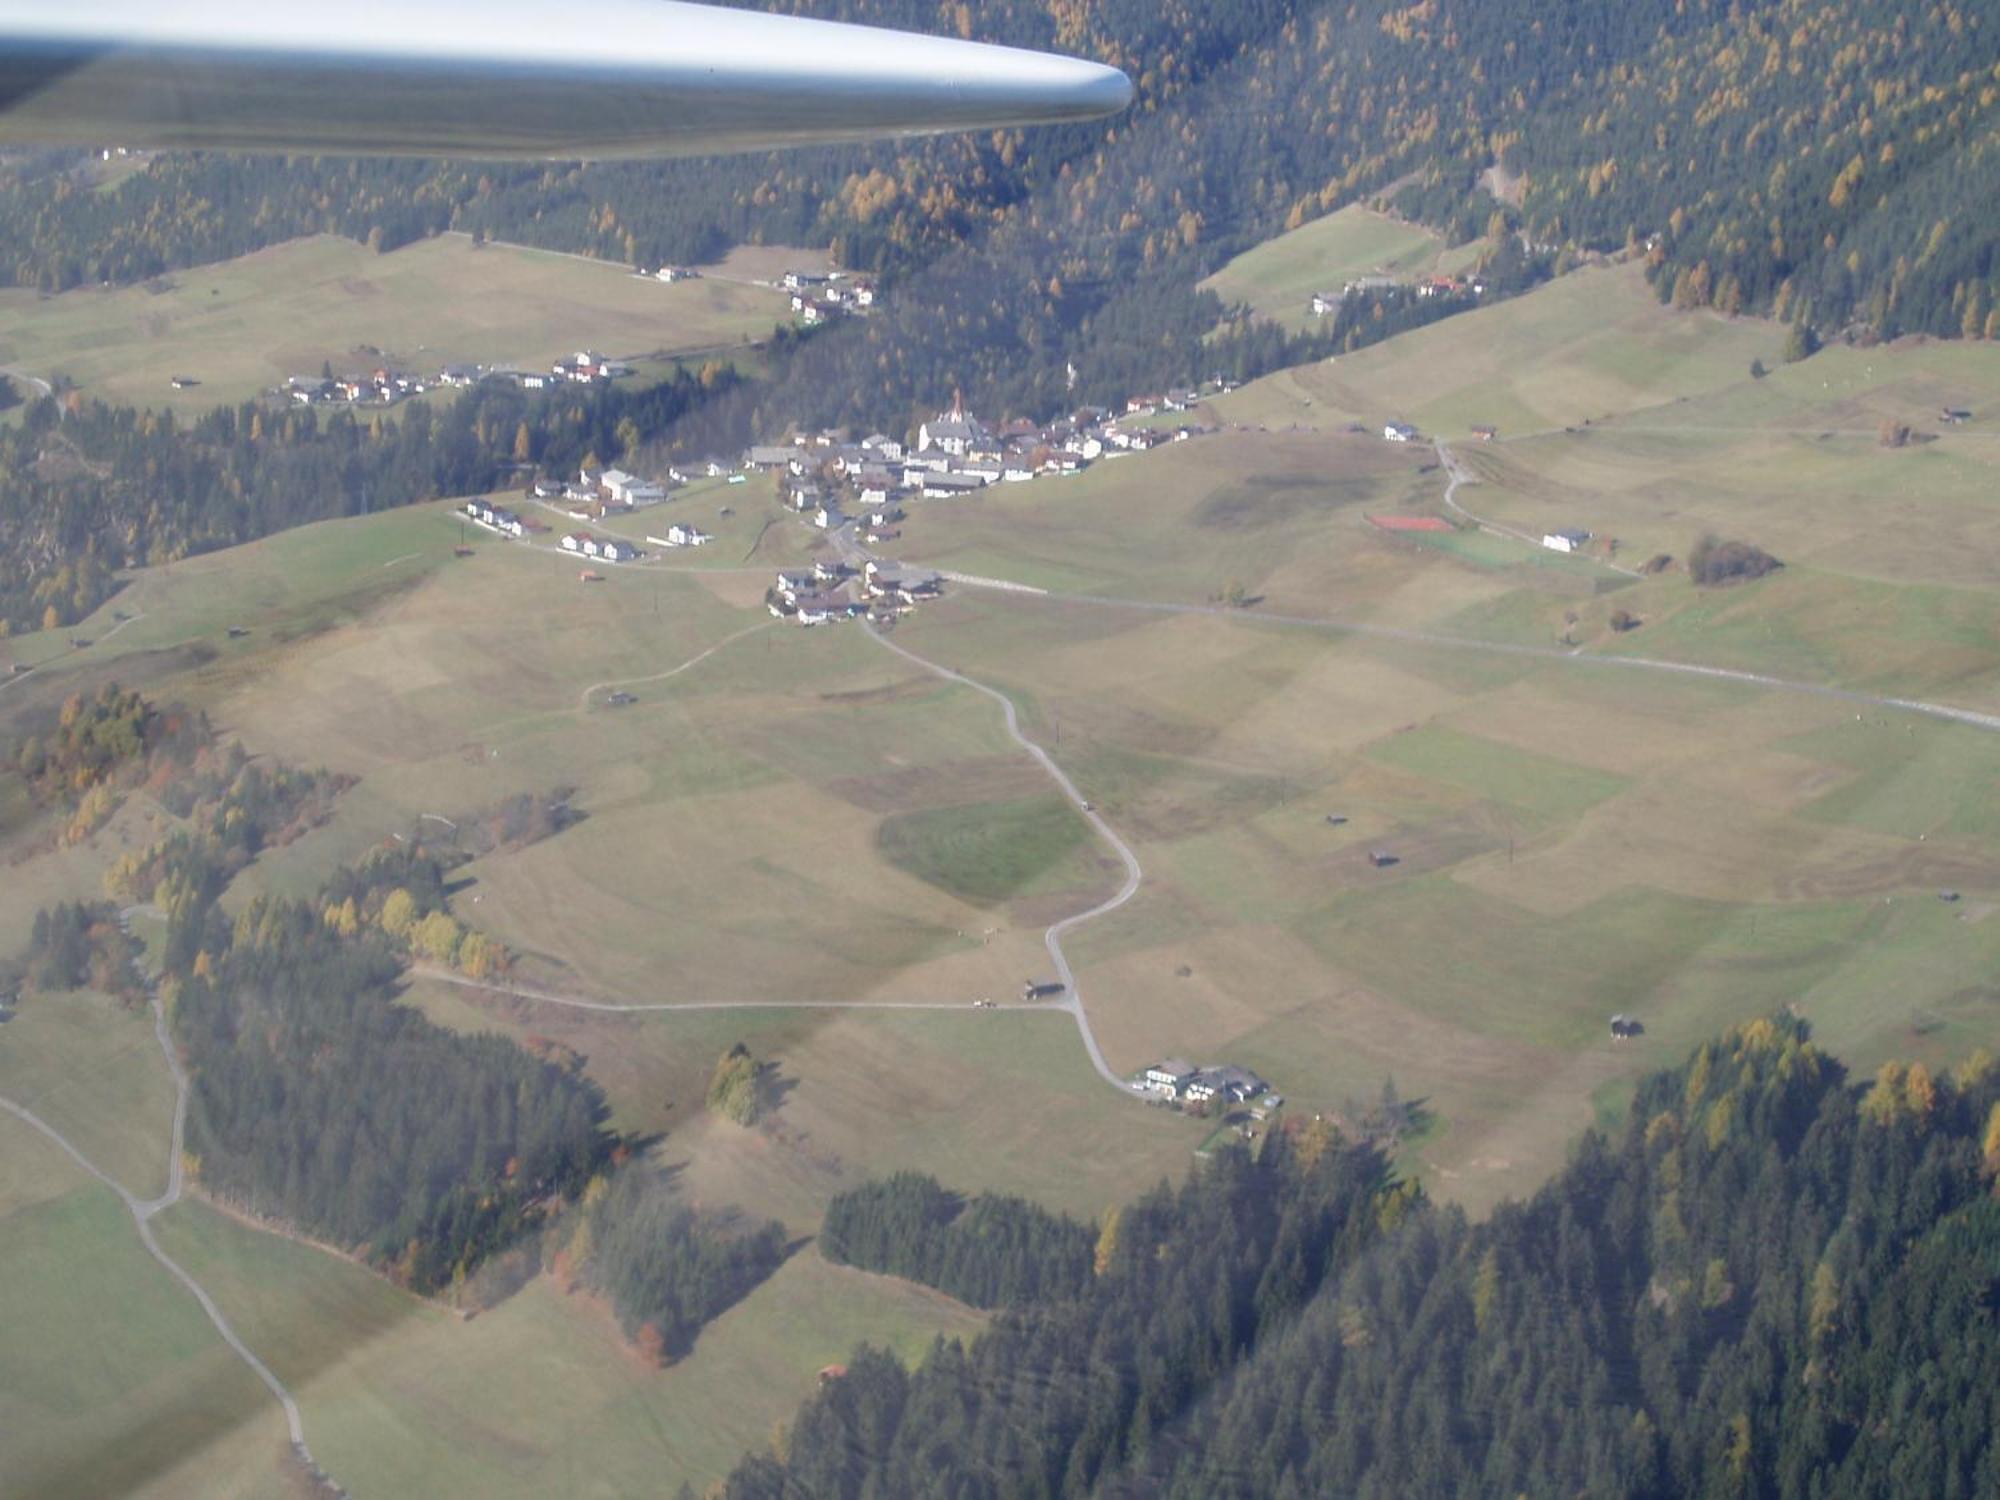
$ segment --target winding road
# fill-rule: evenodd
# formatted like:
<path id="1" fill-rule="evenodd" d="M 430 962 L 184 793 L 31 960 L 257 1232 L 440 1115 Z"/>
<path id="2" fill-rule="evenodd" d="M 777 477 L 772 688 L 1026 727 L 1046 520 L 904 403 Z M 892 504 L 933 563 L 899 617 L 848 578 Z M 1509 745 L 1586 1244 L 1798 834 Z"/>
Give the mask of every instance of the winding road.
<path id="1" fill-rule="evenodd" d="M 1102 903 L 1054 923 L 1045 931 L 1045 944 L 1064 990 L 1061 1000 L 1048 1007 L 1066 1010 L 1073 1016 L 1094 1069 L 1109 1084 L 1129 1097 L 1129 1085 L 1106 1062 L 1089 1021 L 1061 939 L 1079 926 L 1120 909 L 1135 897 L 1144 875 L 1134 851 L 1093 808 L 1046 750 L 1021 732 L 1015 703 L 1000 691 L 921 656 L 880 633 L 872 623 L 862 627 L 885 648 L 931 674 L 968 687 L 1000 704 L 1008 734 L 1035 760 L 1103 840 L 1120 857 L 1126 876 L 1119 890 Z"/>
<path id="2" fill-rule="evenodd" d="M 44 1135 L 93 1177 L 114 1191 L 131 1213 L 140 1242 L 151 1257 L 187 1289 L 205 1313 L 221 1339 L 271 1392 L 283 1411 L 294 1454 L 310 1475 L 326 1478 L 307 1447 L 302 1416 L 296 1400 L 272 1370 L 242 1340 L 207 1290 L 160 1246 L 152 1229 L 152 1217 L 181 1200 L 184 1186 L 184 1138 L 190 1090 L 189 1079 L 171 1043 L 166 1016 L 155 987 L 149 996 L 156 1036 L 174 1081 L 176 1093 L 166 1191 L 151 1199 L 140 1198 L 89 1159 L 74 1143 L 33 1111 L 5 1097 L 0 1097 L 0 1109 Z"/>

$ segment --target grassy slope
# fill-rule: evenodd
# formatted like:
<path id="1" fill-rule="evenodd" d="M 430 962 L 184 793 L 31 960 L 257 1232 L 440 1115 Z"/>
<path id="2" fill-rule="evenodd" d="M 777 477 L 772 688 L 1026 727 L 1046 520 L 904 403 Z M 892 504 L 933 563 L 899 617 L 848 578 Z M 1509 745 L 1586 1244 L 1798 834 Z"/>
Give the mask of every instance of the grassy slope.
<path id="1" fill-rule="evenodd" d="M 1317 292 L 1337 293 L 1349 280 L 1366 275 L 1390 275 L 1405 279 L 1437 269 L 1444 245 L 1434 233 L 1355 204 L 1311 222 L 1237 256 L 1202 284 L 1230 303 L 1243 302 L 1260 315 L 1296 329 L 1310 324 L 1309 299 Z"/>
<path id="2" fill-rule="evenodd" d="M 427 1493 L 612 1496 L 706 1482 L 724 1473 L 746 1448 L 761 1445 L 812 1389 L 818 1368 L 846 1359 L 864 1338 L 918 1358 L 935 1334 L 969 1334 L 981 1321 L 966 1309 L 921 1289 L 828 1266 L 809 1251 L 795 1255 L 771 1280 L 705 1330 L 693 1356 L 663 1371 L 647 1370 L 623 1344 L 608 1311 L 586 1296 L 564 1296 L 542 1281 L 469 1323 L 420 1303 L 342 1261 L 244 1229 L 210 1210 L 193 1205 L 171 1211 L 162 1239 L 215 1293 L 232 1318 L 301 1397 L 317 1456 L 355 1495 Z"/>
<path id="3" fill-rule="evenodd" d="M 17 1495 L 84 1496 L 141 1492 L 178 1496 L 283 1494 L 279 1468 L 286 1448 L 283 1422 L 261 1383 L 222 1346 L 196 1303 L 142 1249 L 126 1208 L 42 1138 L 11 1118 L 0 1120 L 0 1251 L 8 1270 L 0 1285 L 0 1411 L 0 1491 Z"/>
<path id="4" fill-rule="evenodd" d="M 346 239 L 324 236 L 289 243 L 214 266 L 185 270 L 148 286 L 76 290 L 50 299 L 28 291 L 0 291 L 0 362 L 46 377 L 61 372 L 108 401 L 193 411 L 247 398 L 296 374 L 316 374 L 327 360 L 340 372 L 366 373 L 384 359 L 420 374 L 457 361 L 539 367 L 576 348 L 597 347 L 616 357 L 741 345 L 789 317 L 785 301 L 775 290 L 710 279 L 666 285 L 633 277 L 627 268 L 511 246 L 474 249 L 468 238 L 444 235 L 379 257 Z M 169 379 L 183 373 L 201 380 L 197 388 L 174 392 Z"/>

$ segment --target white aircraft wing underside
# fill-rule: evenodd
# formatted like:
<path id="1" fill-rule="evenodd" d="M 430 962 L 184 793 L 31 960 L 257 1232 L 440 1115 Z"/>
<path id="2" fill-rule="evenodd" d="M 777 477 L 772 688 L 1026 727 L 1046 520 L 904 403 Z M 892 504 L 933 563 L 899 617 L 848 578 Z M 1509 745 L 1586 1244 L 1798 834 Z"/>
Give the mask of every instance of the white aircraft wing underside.
<path id="1" fill-rule="evenodd" d="M 59 144 L 535 159 L 602 159 L 682 155 L 1084 120 L 1115 112 L 1129 104 L 1132 87 L 1122 71 L 1087 61 L 949 39 L 664 0 L 360 0 L 286 5 L 282 0 L 0 0 L 0 145 Z"/>

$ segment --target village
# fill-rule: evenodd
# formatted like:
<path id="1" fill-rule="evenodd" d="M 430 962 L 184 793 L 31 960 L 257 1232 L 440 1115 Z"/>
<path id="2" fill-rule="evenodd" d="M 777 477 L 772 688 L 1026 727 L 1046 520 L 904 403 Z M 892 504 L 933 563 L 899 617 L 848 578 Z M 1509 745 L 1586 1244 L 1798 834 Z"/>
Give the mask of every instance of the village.
<path id="1" fill-rule="evenodd" d="M 357 373 L 336 373 L 329 360 L 318 375 L 294 375 L 266 394 L 297 406 L 332 405 L 388 407 L 434 391 L 467 388 L 489 378 L 509 381 L 533 392 L 569 385 L 597 386 L 635 374 L 633 365 L 584 347 L 544 368 L 455 362 L 422 374 L 399 368 L 378 350 L 362 350 L 378 363 Z M 790 308 L 804 327 L 819 327 L 841 317 L 863 315 L 875 306 L 877 293 L 873 280 L 850 271 L 787 271 L 772 285 L 790 294 Z M 666 285 L 702 279 L 700 270 L 670 264 L 656 269 L 636 267 L 634 276 Z M 174 375 L 175 389 L 189 389 L 202 384 L 196 376 Z"/>
<path id="2" fill-rule="evenodd" d="M 1131 397 L 1118 412 L 1089 405 L 1047 424 L 1018 418 L 995 426 L 966 411 L 961 399 L 921 424 L 908 442 L 877 431 L 855 441 L 844 429 L 792 434 L 786 441 L 753 444 L 737 457 L 676 462 L 655 478 L 616 467 L 583 466 L 572 476 L 536 475 L 524 485 L 523 500 L 582 525 L 625 517 L 665 504 L 687 486 L 715 478 L 737 486 L 759 475 L 773 480 L 777 501 L 832 545 L 811 569 L 780 569 L 765 597 L 772 615 L 808 627 L 860 618 L 884 625 L 944 592 L 944 575 L 878 557 L 872 549 L 898 541 L 911 503 L 972 497 L 991 486 L 1073 476 L 1092 465 L 1214 432 L 1192 416 L 1203 400 L 1235 388 L 1220 375 L 1200 385 Z M 630 539 L 577 529 L 562 532 L 556 546 L 578 560 L 622 565 L 640 562 L 645 554 Z M 475 497 L 459 507 L 464 518 L 497 535 L 521 541 L 550 527 L 488 497 Z M 706 546 L 714 536 L 688 521 L 662 522 L 644 533 L 645 545 L 665 551 Z M 555 367 L 560 379 L 610 379 L 617 368 L 587 350 Z M 785 278 L 806 288 L 818 284 L 799 272 Z M 337 400 L 349 385 L 333 381 Z"/>

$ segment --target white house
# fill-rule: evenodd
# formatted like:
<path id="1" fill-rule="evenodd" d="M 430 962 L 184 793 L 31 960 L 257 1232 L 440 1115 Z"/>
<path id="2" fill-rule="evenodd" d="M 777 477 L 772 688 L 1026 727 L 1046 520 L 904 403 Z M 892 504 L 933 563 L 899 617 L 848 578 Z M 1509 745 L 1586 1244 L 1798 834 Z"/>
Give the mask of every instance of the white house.
<path id="1" fill-rule="evenodd" d="M 701 545 L 713 539 L 711 535 L 685 523 L 676 522 L 665 529 L 664 536 L 648 535 L 645 539 L 649 544 L 665 548 L 677 548 Z"/>
<path id="2" fill-rule="evenodd" d="M 1341 294 L 1315 293 L 1310 300 L 1310 314 L 1317 319 L 1336 315 L 1343 299 Z"/>
<path id="3" fill-rule="evenodd" d="M 1149 1067 L 1144 1076 L 1145 1088 L 1170 1097 L 1178 1097 L 1184 1088 L 1193 1080 L 1197 1071 L 1192 1064 L 1183 1059 L 1169 1057 Z"/>
<path id="4" fill-rule="evenodd" d="M 1418 435 L 1417 429 L 1411 424 L 1400 422 L 1392 422 L 1385 425 L 1383 432 L 1384 439 L 1391 442 L 1406 443 L 1414 440 Z"/>
<path id="5" fill-rule="evenodd" d="M 619 562 L 628 562 L 637 558 L 637 550 L 629 543 L 617 538 L 604 539 L 599 545 L 598 555 L 608 561 Z"/>
<path id="6" fill-rule="evenodd" d="M 1548 550 L 1568 554 L 1580 551 L 1591 539 L 1591 533 L 1583 530 L 1565 529 L 1545 534 L 1541 544 Z"/>
<path id="7" fill-rule="evenodd" d="M 927 473 L 922 480 L 922 494 L 927 498 L 953 498 L 976 492 L 986 487 L 987 480 L 974 474 L 955 472 Z"/>
<path id="8" fill-rule="evenodd" d="M 572 533 L 564 535 L 561 539 L 560 544 L 564 550 L 574 553 L 581 553 L 587 538 L 581 534 Z"/>
<path id="9" fill-rule="evenodd" d="M 820 529 L 833 530 L 845 524 L 846 517 L 836 504 L 830 502 L 819 505 L 813 515 L 814 525 Z"/>
<path id="10" fill-rule="evenodd" d="M 1268 1087 L 1257 1075 L 1239 1067 L 1225 1065 L 1203 1069 L 1187 1086 L 1185 1092 L 1188 1101 L 1204 1103 L 1219 1097 L 1228 1102 L 1245 1102 L 1268 1091 Z"/>

